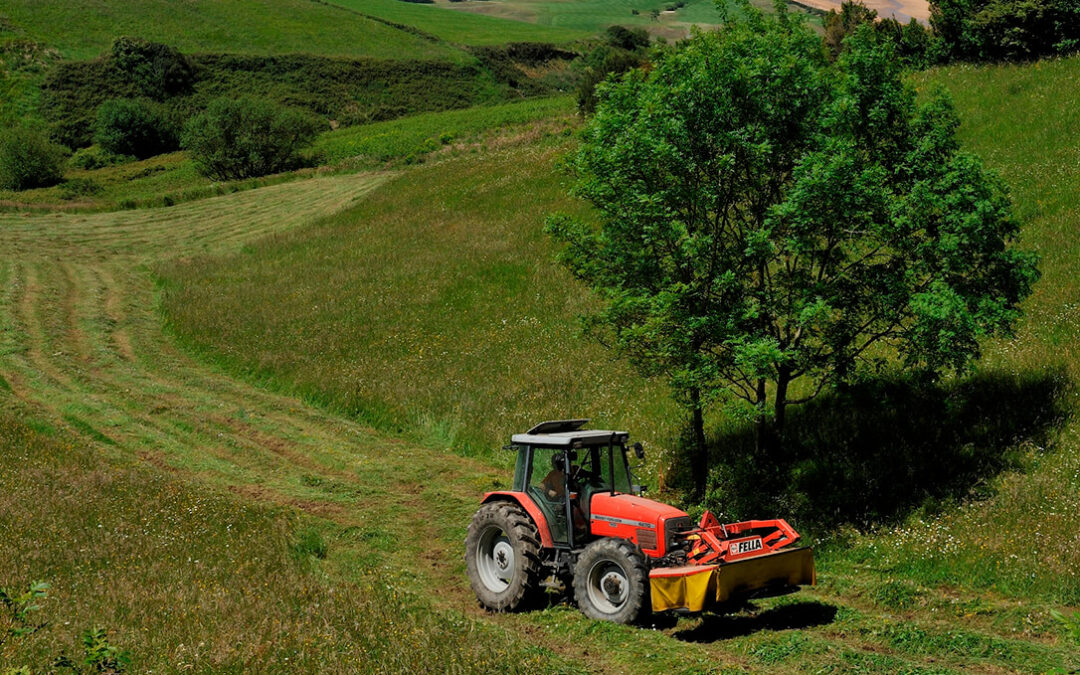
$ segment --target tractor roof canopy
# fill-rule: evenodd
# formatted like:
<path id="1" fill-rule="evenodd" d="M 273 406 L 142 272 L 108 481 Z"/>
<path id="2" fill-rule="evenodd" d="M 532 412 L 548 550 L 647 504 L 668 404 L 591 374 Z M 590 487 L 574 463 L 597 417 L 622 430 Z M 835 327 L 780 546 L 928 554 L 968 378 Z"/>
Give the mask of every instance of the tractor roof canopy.
<path id="1" fill-rule="evenodd" d="M 612 442 L 619 444 L 625 443 L 629 436 L 628 432 L 607 430 L 584 430 L 580 428 L 589 421 L 585 419 L 544 421 L 523 434 L 512 435 L 512 443 L 519 445 L 529 445 L 535 447 L 579 448 L 606 445 Z"/>

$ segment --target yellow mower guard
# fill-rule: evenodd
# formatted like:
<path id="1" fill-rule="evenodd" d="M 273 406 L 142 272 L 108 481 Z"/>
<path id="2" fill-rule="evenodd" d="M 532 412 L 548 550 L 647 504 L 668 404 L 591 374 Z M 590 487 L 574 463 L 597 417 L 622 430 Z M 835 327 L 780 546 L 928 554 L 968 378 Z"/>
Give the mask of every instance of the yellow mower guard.
<path id="1" fill-rule="evenodd" d="M 650 571 L 650 580 L 652 609 L 656 612 L 677 609 L 699 612 L 714 604 L 722 603 L 767 587 L 814 585 L 816 581 L 812 548 L 802 547 L 754 557 L 734 562 L 717 565 L 694 565 L 671 568 L 656 568 Z"/>

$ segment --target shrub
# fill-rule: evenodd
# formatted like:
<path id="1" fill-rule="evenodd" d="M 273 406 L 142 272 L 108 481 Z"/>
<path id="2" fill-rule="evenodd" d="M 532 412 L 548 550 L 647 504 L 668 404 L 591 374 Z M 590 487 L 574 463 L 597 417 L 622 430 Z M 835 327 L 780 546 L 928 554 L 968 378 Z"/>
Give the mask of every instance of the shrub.
<path id="1" fill-rule="evenodd" d="M 7 129 L 0 132 L 0 188 L 18 190 L 54 185 L 62 179 L 62 169 L 65 158 L 64 149 L 49 140 L 46 135 L 36 129 L 22 126 Z"/>
<path id="2" fill-rule="evenodd" d="M 71 200 L 83 197 L 91 197 L 101 194 L 105 189 L 95 181 L 89 178 L 76 178 L 64 182 L 60 188 L 60 195 L 63 200 Z"/>
<path id="3" fill-rule="evenodd" d="M 595 111 L 597 101 L 596 86 L 610 77 L 622 74 L 643 64 L 643 58 L 636 53 L 617 48 L 602 46 L 585 58 L 587 65 L 585 73 L 578 85 L 576 94 L 579 111 L 583 114 L 590 114 Z"/>
<path id="4" fill-rule="evenodd" d="M 135 87 L 139 94 L 158 100 L 171 96 L 190 92 L 195 80 L 195 69 L 187 57 L 173 47 L 138 38 L 120 37 L 113 42 L 107 62 L 108 67 L 125 82 Z"/>
<path id="5" fill-rule="evenodd" d="M 263 100 L 243 97 L 236 99 L 222 98 L 211 102 L 206 111 L 190 119 L 183 134 L 183 146 L 189 150 L 198 168 L 204 175 L 221 180 L 238 179 L 265 175 L 298 167 L 300 163 L 298 151 L 310 143 L 321 127 L 321 123 L 306 113 Z"/>
<path id="6" fill-rule="evenodd" d="M 146 100 L 124 99 L 115 99 L 104 102 L 98 109 L 95 126 L 94 141 L 106 151 L 119 155 L 132 155 L 141 159 L 176 150 L 179 146 L 176 126 L 160 106 Z"/>
<path id="7" fill-rule="evenodd" d="M 650 38 L 647 32 L 641 28 L 628 28 L 614 24 L 606 29 L 606 38 L 607 42 L 610 46 L 630 51 L 638 51 L 648 47 L 650 43 Z"/>
<path id="8" fill-rule="evenodd" d="M 1080 4 L 1073 0 L 931 0 L 931 24 L 940 39 L 940 60 L 994 61 L 1011 60 L 1025 60 L 1070 53 L 1080 48 Z"/>
<path id="9" fill-rule="evenodd" d="M 132 161 L 134 157 L 123 155 L 119 155 L 95 145 L 77 150 L 69 160 L 69 166 L 77 169 L 92 170 Z"/>

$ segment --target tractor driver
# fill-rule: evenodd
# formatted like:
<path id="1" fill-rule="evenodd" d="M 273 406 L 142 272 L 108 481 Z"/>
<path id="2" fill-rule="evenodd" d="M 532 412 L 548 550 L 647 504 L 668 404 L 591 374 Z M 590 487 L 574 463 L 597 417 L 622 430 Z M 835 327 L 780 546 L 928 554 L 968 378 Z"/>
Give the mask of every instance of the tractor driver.
<path id="1" fill-rule="evenodd" d="M 561 453 L 557 453 L 552 456 L 552 470 L 546 475 L 542 481 L 542 486 L 546 495 L 549 499 L 557 501 L 562 499 L 565 493 L 565 483 L 564 458 Z"/>
<path id="2" fill-rule="evenodd" d="M 564 458 L 561 452 L 552 456 L 552 469 L 544 478 L 541 484 L 545 494 L 551 501 L 561 501 L 565 495 L 566 475 L 564 469 Z M 584 513 L 575 499 L 571 505 L 573 525 L 576 532 L 583 534 L 587 529 Z M 580 471 L 580 467 L 576 465 L 571 466 L 572 475 L 576 475 Z M 576 488 L 572 484 L 571 491 Z"/>

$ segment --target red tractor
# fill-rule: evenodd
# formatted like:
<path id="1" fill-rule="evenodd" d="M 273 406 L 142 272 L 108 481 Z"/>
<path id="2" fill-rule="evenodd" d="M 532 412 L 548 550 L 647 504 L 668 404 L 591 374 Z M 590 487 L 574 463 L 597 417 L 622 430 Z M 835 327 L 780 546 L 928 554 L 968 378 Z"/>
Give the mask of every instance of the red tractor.
<path id="1" fill-rule="evenodd" d="M 785 592 L 797 586 L 816 583 L 812 549 L 798 546 L 799 536 L 784 520 L 754 520 L 723 525 L 708 511 L 695 528 L 685 511 L 644 498 L 628 463 L 627 452 L 631 448 L 639 459 L 645 457 L 639 442 L 627 448 L 627 432 L 583 429 L 587 419 L 543 422 L 524 434 L 513 435 L 510 447 L 518 452 L 512 490 L 487 493 L 468 528 L 465 556 L 469 581 L 481 604 L 493 612 L 524 609 L 540 598 L 550 578 L 564 581 L 582 612 L 592 618 L 630 624 L 651 611 L 699 612 L 736 599 Z"/>

